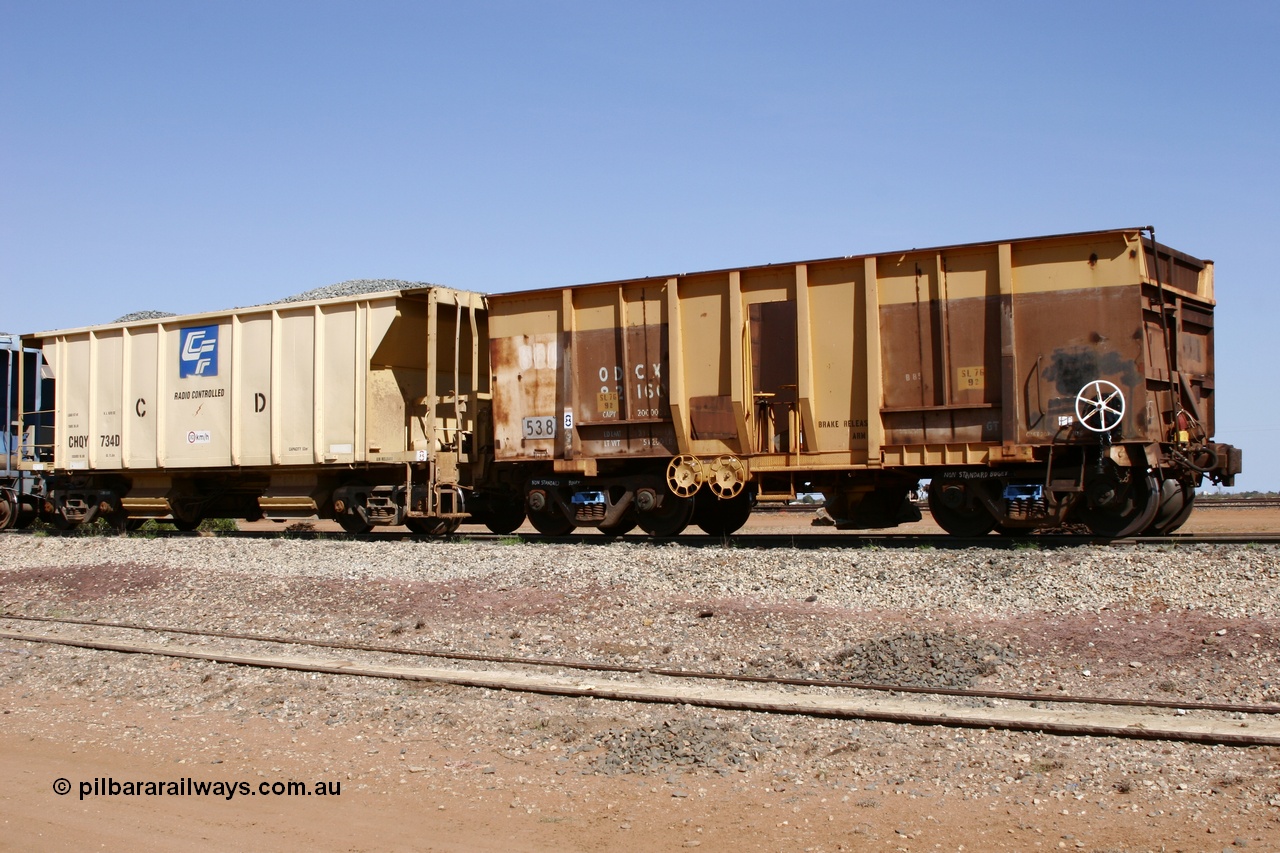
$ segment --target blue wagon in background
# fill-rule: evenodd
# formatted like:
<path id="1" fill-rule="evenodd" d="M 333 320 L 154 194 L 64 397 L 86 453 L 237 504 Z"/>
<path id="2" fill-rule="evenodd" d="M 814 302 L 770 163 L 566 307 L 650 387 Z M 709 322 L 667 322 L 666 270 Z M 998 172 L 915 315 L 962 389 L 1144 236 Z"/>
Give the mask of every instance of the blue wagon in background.
<path id="1" fill-rule="evenodd" d="M 4 429 L 0 431 L 0 530 L 26 527 L 37 518 L 42 498 L 43 481 L 38 466 L 51 460 L 53 417 L 53 380 L 39 350 L 23 349 L 18 335 L 0 334 L 0 362 L 3 366 L 4 383 L 0 393 L 5 405 Z"/>

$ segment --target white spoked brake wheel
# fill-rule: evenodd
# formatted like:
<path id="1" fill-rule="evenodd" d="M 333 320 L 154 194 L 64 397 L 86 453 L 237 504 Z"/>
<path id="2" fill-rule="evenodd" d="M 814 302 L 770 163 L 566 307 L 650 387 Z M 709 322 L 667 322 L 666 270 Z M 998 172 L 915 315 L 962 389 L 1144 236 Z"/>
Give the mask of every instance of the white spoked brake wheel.
<path id="1" fill-rule="evenodd" d="M 1120 388 L 1107 380 L 1098 379 L 1086 384 L 1076 396 L 1075 407 L 1078 420 L 1086 429 L 1096 433 L 1108 433 L 1115 429 L 1122 421 L 1125 413 L 1125 398 Z"/>

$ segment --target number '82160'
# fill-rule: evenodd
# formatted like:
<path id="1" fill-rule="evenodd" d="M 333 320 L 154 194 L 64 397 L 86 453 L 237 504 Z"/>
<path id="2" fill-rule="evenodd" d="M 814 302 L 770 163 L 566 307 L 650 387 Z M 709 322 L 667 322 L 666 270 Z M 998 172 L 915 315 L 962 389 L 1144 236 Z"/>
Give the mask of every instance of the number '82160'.
<path id="1" fill-rule="evenodd" d="M 557 418 L 553 417 L 527 417 L 522 419 L 522 430 L 524 439 L 533 439 L 554 438 L 556 433 Z"/>

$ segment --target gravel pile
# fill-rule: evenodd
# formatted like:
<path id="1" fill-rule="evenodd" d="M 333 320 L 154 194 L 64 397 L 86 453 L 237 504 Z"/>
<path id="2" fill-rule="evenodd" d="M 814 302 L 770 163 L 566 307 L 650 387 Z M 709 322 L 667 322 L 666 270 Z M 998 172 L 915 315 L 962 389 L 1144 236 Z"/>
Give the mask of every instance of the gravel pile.
<path id="1" fill-rule="evenodd" d="M 1015 652 L 999 644 L 980 639 L 976 635 L 960 636 L 953 627 L 940 631 L 910 631 L 857 643 L 837 653 L 832 661 L 851 682 L 893 683 L 915 686 L 958 688 L 973 687 L 981 678 L 995 675 L 1001 663 L 1014 663 L 1018 657 Z"/>
<path id="2" fill-rule="evenodd" d="M 411 289 L 434 286 L 427 282 L 415 282 L 392 279 L 355 279 L 310 290 L 279 300 L 278 303 L 287 303 L 319 300 L 406 289 Z"/>
<path id="3" fill-rule="evenodd" d="M 741 739 L 737 729 L 710 719 L 674 720 L 668 719 L 655 726 L 616 728 L 597 734 L 591 744 L 569 751 L 592 754 L 591 769 L 606 775 L 631 774 L 649 775 L 696 768 L 720 771 L 744 765 L 751 760 L 751 753 Z M 776 737 L 763 728 L 755 727 L 750 732 L 757 740 L 767 743 L 776 741 Z"/>
<path id="4" fill-rule="evenodd" d="M 125 323 L 138 321 L 163 319 L 168 317 L 177 316 L 172 312 L 168 312 L 156 310 L 143 310 L 126 314 L 117 318 L 112 322 L 119 323 Z"/>
<path id="5" fill-rule="evenodd" d="M 313 289 L 272 302 L 259 304 L 264 305 L 312 301 L 434 286 L 427 282 L 416 282 L 393 279 L 355 279 Z M 143 310 L 125 314 L 111 322 L 124 323 L 148 320 L 157 320 L 175 316 L 175 313 L 156 310 Z"/>

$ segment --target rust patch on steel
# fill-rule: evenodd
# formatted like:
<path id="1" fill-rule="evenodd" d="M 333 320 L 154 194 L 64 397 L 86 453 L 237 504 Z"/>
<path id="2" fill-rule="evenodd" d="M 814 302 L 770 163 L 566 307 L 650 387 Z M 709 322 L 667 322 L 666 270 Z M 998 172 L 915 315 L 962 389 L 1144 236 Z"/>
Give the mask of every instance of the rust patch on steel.
<path id="1" fill-rule="evenodd" d="M 691 397 L 689 403 L 693 438 L 697 440 L 718 439 L 737 439 L 737 429 L 730 395 L 713 396 Z"/>

